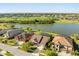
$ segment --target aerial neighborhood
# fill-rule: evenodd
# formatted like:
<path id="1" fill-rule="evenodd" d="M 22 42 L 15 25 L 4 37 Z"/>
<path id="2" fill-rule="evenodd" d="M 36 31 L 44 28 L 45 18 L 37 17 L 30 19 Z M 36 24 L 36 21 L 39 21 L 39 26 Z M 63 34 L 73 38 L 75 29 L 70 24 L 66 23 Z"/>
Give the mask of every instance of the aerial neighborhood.
<path id="1" fill-rule="evenodd" d="M 1 14 L 0 17 L 0 55 L 3 56 L 67 56 L 65 55 L 70 56 L 78 56 L 79 54 L 79 30 L 77 29 L 76 28 L 79 28 L 75 26 L 75 29 L 74 27 L 71 26 L 73 25 L 77 25 L 79 24 L 79 20 L 78 18 L 79 14 L 72 13 L 68 14 L 70 13 L 14 13 L 10 14 L 6 13 L 5 14 Z M 64 27 L 64 31 L 63 29 Z"/>
<path id="2" fill-rule="evenodd" d="M 0 56 L 27 56 L 25 57 L 29 56 L 79 56 L 79 7 L 78 9 L 79 3 L 75 4 L 77 3 L 1 3 L 0 6 Z M 49 57 L 47 58 L 51 59 Z"/>
<path id="3" fill-rule="evenodd" d="M 74 55 L 72 56 L 77 55 L 79 55 L 78 50 L 79 52 L 79 45 L 78 40 L 79 42 L 78 38 L 79 40 L 78 34 L 74 34 L 71 36 L 65 36 L 57 34 L 52 32 L 51 33 L 47 32 L 49 33 L 45 32 L 41 32 L 40 30 L 38 31 L 34 31 L 30 28 L 23 29 L 15 28 L 11 27 L 13 28 L 4 29 L 0 29 L 0 47 L 1 55 L 14 56 L 12 55 L 18 56 L 22 56 L 20 55 L 27 56 L 29 55 L 34 56 L 56 56 L 60 55 L 58 56 L 67 55 L 69 56 Z M 7 25 L 5 26 L 9 25 L 5 23 L 5 24 L 3 23 L 1 24 L 0 25 L 0 26 L 4 26 Z M 15 51 L 17 52 L 12 52 Z"/>

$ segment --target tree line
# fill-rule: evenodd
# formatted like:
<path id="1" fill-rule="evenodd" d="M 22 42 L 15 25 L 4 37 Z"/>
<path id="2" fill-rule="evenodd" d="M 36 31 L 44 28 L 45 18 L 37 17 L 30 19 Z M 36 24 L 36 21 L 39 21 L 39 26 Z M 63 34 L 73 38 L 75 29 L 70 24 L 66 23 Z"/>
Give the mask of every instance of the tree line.
<path id="1" fill-rule="evenodd" d="M 56 19 L 57 21 L 58 19 L 51 17 L 45 17 L 41 16 L 43 17 L 1 17 L 0 19 L 0 23 L 16 23 L 29 24 L 50 24 L 55 23 Z"/>

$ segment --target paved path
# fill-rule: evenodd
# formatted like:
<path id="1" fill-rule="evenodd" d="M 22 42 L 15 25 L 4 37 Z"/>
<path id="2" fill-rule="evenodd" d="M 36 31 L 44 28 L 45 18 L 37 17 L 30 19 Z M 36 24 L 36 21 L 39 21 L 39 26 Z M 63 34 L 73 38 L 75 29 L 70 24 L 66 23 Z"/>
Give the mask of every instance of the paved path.
<path id="1" fill-rule="evenodd" d="M 20 50 L 16 48 L 13 47 L 15 46 L 11 46 L 1 43 L 0 44 L 0 48 L 11 53 L 16 56 L 33 56 L 33 54 L 32 53 L 28 53 Z"/>
<path id="2" fill-rule="evenodd" d="M 58 56 L 71 56 L 71 54 L 69 53 L 67 53 L 64 51 L 61 52 L 60 53 L 59 51 Z"/>

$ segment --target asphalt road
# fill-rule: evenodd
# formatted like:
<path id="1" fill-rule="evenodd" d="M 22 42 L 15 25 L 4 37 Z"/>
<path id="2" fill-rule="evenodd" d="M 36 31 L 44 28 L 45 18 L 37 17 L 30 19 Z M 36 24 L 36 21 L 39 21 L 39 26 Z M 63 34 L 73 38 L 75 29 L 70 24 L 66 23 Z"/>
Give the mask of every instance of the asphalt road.
<path id="1" fill-rule="evenodd" d="M 35 56 L 31 53 L 28 53 L 20 50 L 14 47 L 15 46 L 11 46 L 1 43 L 0 44 L 0 48 L 11 53 L 16 56 Z"/>

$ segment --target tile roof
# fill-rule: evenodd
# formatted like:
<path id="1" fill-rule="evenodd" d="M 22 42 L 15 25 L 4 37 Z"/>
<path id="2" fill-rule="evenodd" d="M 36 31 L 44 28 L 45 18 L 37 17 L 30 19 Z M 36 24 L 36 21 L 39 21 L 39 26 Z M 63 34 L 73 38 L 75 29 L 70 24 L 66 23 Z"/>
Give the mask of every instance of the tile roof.
<path id="1" fill-rule="evenodd" d="M 73 45 L 72 40 L 68 39 L 64 38 L 66 37 L 59 36 L 55 36 L 57 37 L 53 37 L 55 38 L 51 41 L 55 43 L 55 44 L 59 44 L 67 46 L 71 46 L 72 48 Z"/>

